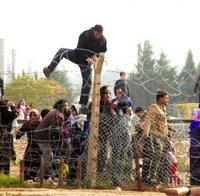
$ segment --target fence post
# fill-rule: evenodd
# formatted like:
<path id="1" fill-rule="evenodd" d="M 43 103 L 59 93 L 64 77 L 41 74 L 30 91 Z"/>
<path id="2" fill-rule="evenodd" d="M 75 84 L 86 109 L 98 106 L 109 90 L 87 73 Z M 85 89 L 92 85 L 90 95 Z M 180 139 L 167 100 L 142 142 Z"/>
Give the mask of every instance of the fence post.
<path id="1" fill-rule="evenodd" d="M 24 181 L 24 169 L 25 171 L 24 164 L 24 160 L 20 160 L 20 181 Z"/>
<path id="2" fill-rule="evenodd" d="M 91 187 L 95 187 L 96 185 L 96 179 L 97 163 L 98 145 L 98 141 L 99 121 L 99 114 L 100 96 L 99 92 L 101 79 L 101 74 L 104 58 L 104 53 L 100 53 L 98 60 L 94 65 L 94 75 L 93 90 L 92 99 L 91 118 L 91 126 L 88 144 L 88 153 L 87 172 L 89 178 L 89 182 Z"/>
<path id="3" fill-rule="evenodd" d="M 62 188 L 63 186 L 63 166 L 64 162 L 63 158 L 60 159 L 59 168 L 59 188 Z"/>
<path id="4" fill-rule="evenodd" d="M 81 176 L 82 178 L 81 174 L 82 170 L 82 166 L 81 162 L 82 164 L 82 159 L 79 157 L 77 160 L 77 164 L 76 175 L 77 183 L 80 188 L 81 184 Z"/>
<path id="5" fill-rule="evenodd" d="M 41 158 L 40 172 L 40 188 L 43 188 L 44 184 L 44 160 L 45 159 Z"/>
<path id="6" fill-rule="evenodd" d="M 135 159 L 136 171 L 136 178 L 137 186 L 137 190 L 140 191 L 142 190 L 141 178 L 140 173 L 140 169 L 139 158 L 136 157 Z"/>

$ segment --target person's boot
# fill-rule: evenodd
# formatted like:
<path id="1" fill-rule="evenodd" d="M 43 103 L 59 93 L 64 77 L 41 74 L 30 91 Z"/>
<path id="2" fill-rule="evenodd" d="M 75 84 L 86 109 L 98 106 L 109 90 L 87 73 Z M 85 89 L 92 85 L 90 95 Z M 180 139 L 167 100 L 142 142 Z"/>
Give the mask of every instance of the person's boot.
<path id="1" fill-rule="evenodd" d="M 50 78 L 50 74 L 51 72 L 48 67 L 44 67 L 43 72 L 46 78 Z"/>

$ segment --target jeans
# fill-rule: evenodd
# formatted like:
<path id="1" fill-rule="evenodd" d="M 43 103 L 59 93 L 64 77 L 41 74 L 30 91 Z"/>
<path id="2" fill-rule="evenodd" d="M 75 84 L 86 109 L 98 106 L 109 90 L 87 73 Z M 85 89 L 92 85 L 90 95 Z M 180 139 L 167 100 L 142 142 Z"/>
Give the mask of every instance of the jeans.
<path id="1" fill-rule="evenodd" d="M 158 137 L 151 134 L 147 139 L 145 143 L 143 153 L 144 153 L 143 157 L 142 176 L 142 181 L 144 185 L 152 185 L 161 183 L 166 184 L 168 183 L 169 172 L 170 166 L 168 161 L 166 158 L 166 153 L 167 149 L 169 149 L 168 145 L 168 141 L 167 138 L 158 138 Z"/>
<path id="2" fill-rule="evenodd" d="M 78 64 L 79 67 L 81 72 L 82 78 L 82 86 L 80 99 L 79 103 L 82 104 L 86 104 L 86 106 L 88 102 L 91 89 L 92 79 L 91 81 L 92 75 L 92 68 L 88 65 L 82 65 Z M 53 59 L 48 67 L 50 71 L 53 71 L 62 59 L 65 58 L 69 60 L 70 60 L 68 54 L 69 51 L 72 51 L 72 49 L 71 49 L 62 48 L 58 50 L 58 51 L 55 55 Z"/>

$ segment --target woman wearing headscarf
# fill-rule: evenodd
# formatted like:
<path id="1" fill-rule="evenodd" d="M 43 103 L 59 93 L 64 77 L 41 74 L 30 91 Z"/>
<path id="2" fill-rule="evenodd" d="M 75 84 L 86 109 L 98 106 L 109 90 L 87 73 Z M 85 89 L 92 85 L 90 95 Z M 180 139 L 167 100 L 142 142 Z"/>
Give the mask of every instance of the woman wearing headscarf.
<path id="1" fill-rule="evenodd" d="M 16 135 L 16 139 L 22 138 L 21 137 L 26 133 L 28 138 L 28 142 L 27 147 L 25 151 L 24 158 L 24 164 L 25 168 L 24 173 L 24 179 L 27 180 L 33 179 L 37 176 L 40 165 L 40 162 L 41 152 L 38 145 L 36 141 L 34 141 L 34 135 L 35 131 L 41 120 L 41 117 L 39 111 L 35 109 L 32 109 L 30 113 L 30 118 L 29 120 L 24 122 L 24 123 L 19 131 Z"/>
<path id="2" fill-rule="evenodd" d="M 199 185 L 200 183 L 200 146 L 200 109 L 198 109 L 194 114 L 194 118 L 192 122 L 191 121 L 189 129 L 190 145 L 190 175 L 191 185 Z"/>

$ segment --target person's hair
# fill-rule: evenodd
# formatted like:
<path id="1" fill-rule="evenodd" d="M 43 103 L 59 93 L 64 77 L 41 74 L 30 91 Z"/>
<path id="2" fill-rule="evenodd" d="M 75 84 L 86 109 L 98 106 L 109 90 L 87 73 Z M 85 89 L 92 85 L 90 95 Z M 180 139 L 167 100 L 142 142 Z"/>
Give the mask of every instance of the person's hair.
<path id="1" fill-rule="evenodd" d="M 200 121 L 200 109 L 197 109 L 194 113 L 194 120 L 196 121 Z"/>
<path id="2" fill-rule="evenodd" d="M 169 94 L 166 92 L 168 91 L 158 91 L 156 95 L 156 101 L 159 101 L 159 99 L 164 97 Z"/>
<path id="3" fill-rule="evenodd" d="M 104 32 L 103 31 L 103 26 L 98 24 L 97 24 L 93 27 L 94 31 L 96 31 L 100 33 Z"/>
<path id="4" fill-rule="evenodd" d="M 120 76 L 125 76 L 127 74 L 123 71 L 121 71 L 120 74 Z"/>
<path id="5" fill-rule="evenodd" d="M 53 109 L 58 109 L 59 111 L 61 107 L 66 103 L 67 103 L 67 100 L 63 99 L 59 99 L 61 100 L 56 101 L 54 105 L 53 104 Z"/>
<path id="6" fill-rule="evenodd" d="M 41 118 L 41 116 L 38 110 L 36 109 L 32 109 L 30 113 L 30 117 L 32 114 L 36 116 L 37 120 L 40 120 Z"/>
<path id="7" fill-rule="evenodd" d="M 135 110 L 135 113 L 139 113 L 140 112 L 145 110 L 141 107 L 137 107 Z"/>
<path id="8" fill-rule="evenodd" d="M 4 100 L 0 100 L 0 112 L 7 110 L 8 106 L 7 108 L 7 104 Z"/>
<path id="9" fill-rule="evenodd" d="M 23 100 L 26 104 L 25 99 L 22 99 L 18 102 L 17 107 L 18 108 L 20 108 L 21 104 L 22 101 L 23 103 Z"/>
<path id="10" fill-rule="evenodd" d="M 123 89 L 121 88 L 117 88 L 116 91 L 116 93 L 120 92 L 121 93 L 125 93 Z"/>
<path id="11" fill-rule="evenodd" d="M 71 110 L 74 110 L 77 114 L 78 116 L 79 112 L 80 108 L 81 108 L 81 104 L 75 104 L 71 105 Z"/>
<path id="12" fill-rule="evenodd" d="M 40 114 L 41 114 L 42 119 L 43 118 L 51 111 L 48 109 L 45 109 L 41 110 Z"/>
<path id="13" fill-rule="evenodd" d="M 102 96 L 109 93 L 110 91 L 108 88 L 108 86 L 102 86 L 100 89 L 100 95 Z"/>

